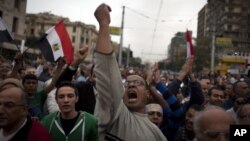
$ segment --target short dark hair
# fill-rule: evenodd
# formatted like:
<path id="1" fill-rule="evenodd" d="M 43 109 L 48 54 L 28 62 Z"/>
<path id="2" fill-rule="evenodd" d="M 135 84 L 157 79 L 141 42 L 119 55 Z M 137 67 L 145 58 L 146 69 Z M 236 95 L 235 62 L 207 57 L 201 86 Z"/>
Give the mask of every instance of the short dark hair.
<path id="1" fill-rule="evenodd" d="M 236 93 L 236 89 L 238 86 L 238 84 L 242 82 L 243 83 L 247 83 L 244 81 L 236 81 L 233 85 L 233 92 Z"/>
<path id="2" fill-rule="evenodd" d="M 201 111 L 205 109 L 204 105 L 193 104 L 189 106 L 188 109 L 194 109 L 196 111 Z"/>
<path id="3" fill-rule="evenodd" d="M 211 96 L 213 90 L 218 90 L 223 92 L 224 95 L 224 92 L 221 88 L 216 86 L 217 87 L 213 87 L 208 90 L 208 96 Z"/>
<path id="4" fill-rule="evenodd" d="M 28 74 L 24 76 L 22 80 L 22 84 L 24 84 L 26 80 L 34 80 L 38 81 L 38 79 L 36 75 L 32 74 Z"/>
<path id="5" fill-rule="evenodd" d="M 62 81 L 62 83 L 61 81 L 57 87 L 55 95 L 57 99 L 58 90 L 62 87 L 72 87 L 70 88 L 74 89 L 75 95 L 78 96 L 79 96 L 79 94 L 75 84 L 73 82 L 69 81 Z"/>
<path id="6" fill-rule="evenodd" d="M 236 113 L 237 117 L 240 118 L 242 117 L 242 113 L 246 112 L 245 111 L 243 111 L 243 109 L 245 106 L 249 106 L 250 104 L 250 103 L 246 103 L 244 104 L 238 108 L 237 112 Z"/>

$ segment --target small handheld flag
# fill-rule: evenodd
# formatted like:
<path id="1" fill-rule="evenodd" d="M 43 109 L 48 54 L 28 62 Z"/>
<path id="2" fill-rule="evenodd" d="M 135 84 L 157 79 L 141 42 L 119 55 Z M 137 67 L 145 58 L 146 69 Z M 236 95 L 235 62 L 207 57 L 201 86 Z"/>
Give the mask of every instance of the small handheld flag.
<path id="1" fill-rule="evenodd" d="M 7 28 L 7 27 L 4 23 L 3 19 L 0 17 L 0 42 L 9 42 L 13 40 L 13 39 L 10 33 Z"/>
<path id="2" fill-rule="evenodd" d="M 66 59 L 66 61 L 69 65 L 73 60 L 73 49 L 72 44 L 67 31 L 63 22 L 64 21 L 61 21 L 47 31 L 45 35 L 42 37 L 37 45 L 40 49 L 46 60 L 49 61 L 53 62 L 58 60 L 61 57 L 65 57 Z"/>
<path id="3" fill-rule="evenodd" d="M 186 32 L 186 38 L 187 52 L 187 58 L 192 57 L 190 56 L 194 56 L 194 49 L 192 43 L 192 39 L 188 30 Z"/>

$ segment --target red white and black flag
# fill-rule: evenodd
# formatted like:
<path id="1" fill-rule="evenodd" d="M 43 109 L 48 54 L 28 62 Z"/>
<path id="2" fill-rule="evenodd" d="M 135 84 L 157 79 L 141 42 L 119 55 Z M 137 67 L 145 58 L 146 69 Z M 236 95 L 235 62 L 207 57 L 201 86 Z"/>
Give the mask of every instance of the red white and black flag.
<path id="1" fill-rule="evenodd" d="M 66 59 L 66 61 L 69 65 L 73 60 L 73 49 L 72 44 L 67 31 L 63 22 L 64 21 L 61 21 L 47 31 L 45 35 L 42 37 L 37 45 L 40 49 L 46 60 L 49 61 L 53 62 L 57 61 L 60 57 L 65 57 Z"/>
<path id="2" fill-rule="evenodd" d="M 192 56 L 194 56 L 194 49 L 192 43 L 192 39 L 189 31 L 187 29 L 186 34 L 186 39 L 187 53 L 187 58 L 188 58 Z"/>
<path id="3" fill-rule="evenodd" d="M 10 33 L 7 28 L 7 27 L 4 23 L 3 19 L 0 17 L 0 42 L 9 42 L 13 40 L 13 39 Z"/>

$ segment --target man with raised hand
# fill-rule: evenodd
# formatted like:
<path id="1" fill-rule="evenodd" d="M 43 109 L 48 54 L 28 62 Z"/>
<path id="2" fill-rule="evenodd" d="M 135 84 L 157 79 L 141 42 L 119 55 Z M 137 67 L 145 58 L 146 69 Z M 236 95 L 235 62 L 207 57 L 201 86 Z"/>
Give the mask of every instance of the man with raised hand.
<path id="1" fill-rule="evenodd" d="M 110 15 L 109 13 L 111 10 L 109 6 L 105 4 L 100 4 L 102 5 L 98 6 L 95 12 L 95 16 L 98 22 L 100 27 L 98 36 L 95 57 L 95 62 L 96 86 L 98 91 L 96 107 L 95 108 L 95 114 L 99 119 L 99 133 L 101 141 L 111 141 L 109 140 L 118 141 L 165 141 L 167 140 L 161 132 L 159 128 L 154 124 L 150 121 L 145 113 L 145 106 L 147 102 L 148 91 L 145 80 L 141 77 L 137 75 L 129 75 L 126 79 L 125 86 L 125 90 L 123 85 L 119 68 L 112 47 L 109 34 Z"/>

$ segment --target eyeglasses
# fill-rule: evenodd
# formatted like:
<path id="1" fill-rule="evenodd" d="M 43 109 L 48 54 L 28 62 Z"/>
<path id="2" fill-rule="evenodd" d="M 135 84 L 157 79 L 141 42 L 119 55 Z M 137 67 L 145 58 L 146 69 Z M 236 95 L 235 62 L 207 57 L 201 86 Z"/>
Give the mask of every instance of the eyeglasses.
<path id="1" fill-rule="evenodd" d="M 132 85 L 138 86 L 145 85 L 142 81 L 138 80 L 133 80 L 131 81 L 126 81 L 124 84 L 125 87 L 129 87 L 127 86 Z"/>
<path id="2" fill-rule="evenodd" d="M 225 139 L 228 139 L 229 141 L 230 136 L 229 132 L 225 132 L 211 131 L 206 131 L 202 133 L 207 136 L 209 138 L 215 140 L 220 136 L 221 136 L 221 135 L 225 137 Z"/>
<path id="3" fill-rule="evenodd" d="M 240 105 L 246 104 L 246 101 L 244 100 L 236 100 L 236 102 L 239 106 Z"/>
<path id="4" fill-rule="evenodd" d="M 155 115 L 158 117 L 162 117 L 163 116 L 161 112 L 155 111 L 151 111 L 147 113 L 147 114 L 152 116 Z"/>
<path id="5" fill-rule="evenodd" d="M 211 95 L 216 98 L 224 99 L 225 98 L 224 95 L 215 94 Z"/>
<path id="6" fill-rule="evenodd" d="M 0 106 L 3 106 L 3 108 L 8 109 L 15 108 L 13 107 L 25 106 L 22 104 L 16 104 L 12 102 L 0 102 Z"/>
<path id="7" fill-rule="evenodd" d="M 243 119 L 250 119 L 250 114 L 245 114 L 247 115 L 239 115 L 238 118 Z"/>

